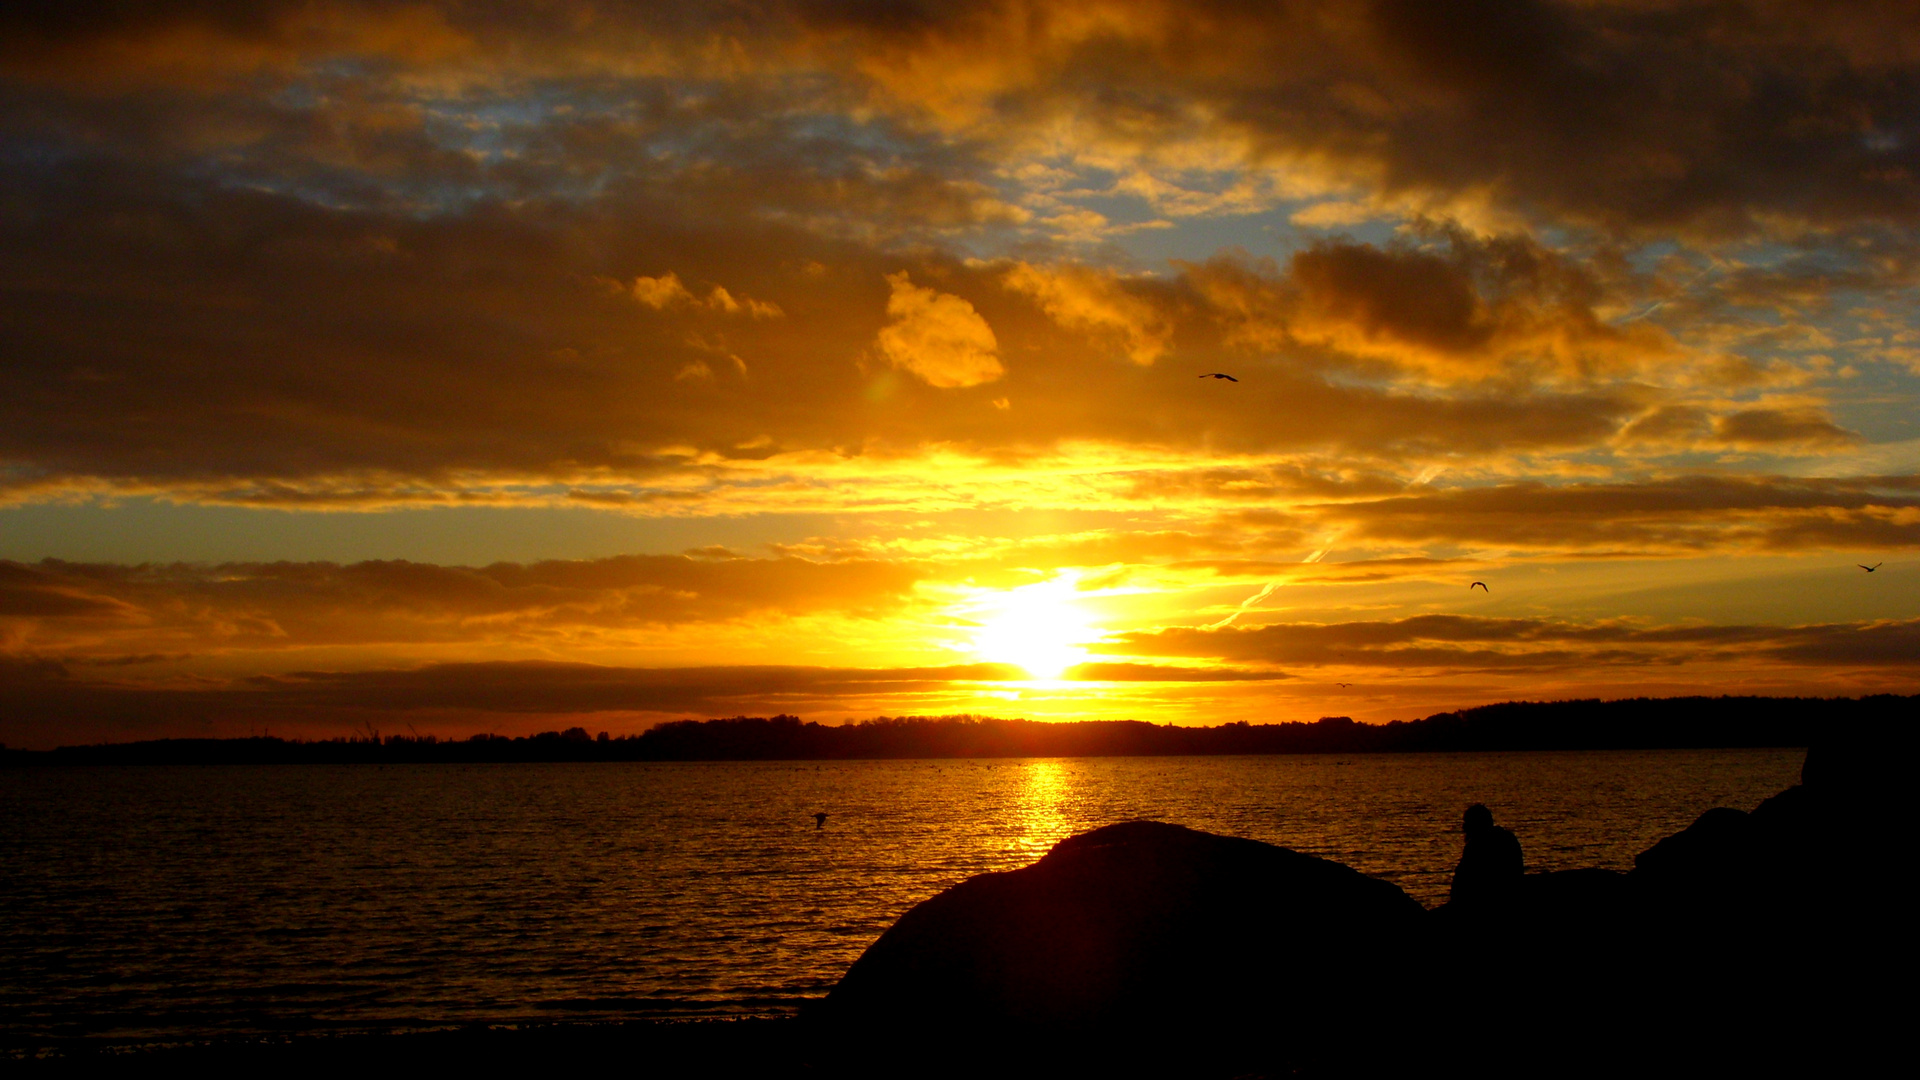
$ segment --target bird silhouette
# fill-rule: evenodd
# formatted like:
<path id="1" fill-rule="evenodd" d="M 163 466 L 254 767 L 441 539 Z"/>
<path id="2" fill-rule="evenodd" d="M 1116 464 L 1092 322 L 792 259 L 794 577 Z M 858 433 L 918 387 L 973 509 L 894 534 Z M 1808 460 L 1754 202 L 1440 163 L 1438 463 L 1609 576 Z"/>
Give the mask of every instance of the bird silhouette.
<path id="1" fill-rule="evenodd" d="M 1208 378 L 1223 379 L 1237 383 L 1239 380 L 1231 375 L 1223 373 L 1209 373 L 1196 376 L 1202 379 Z"/>
<path id="2" fill-rule="evenodd" d="M 816 823 L 816 830 L 824 828 L 824 823 L 828 816 L 826 812 L 818 812 L 813 815 Z"/>
<path id="3" fill-rule="evenodd" d="M 1344 682 L 1336 683 L 1336 686 L 1342 688 L 1348 688 L 1353 684 Z"/>
<path id="4" fill-rule="evenodd" d="M 1476 587 L 1480 588 L 1483 591 L 1490 591 L 1484 583 L 1479 581 L 1475 581 L 1470 584 L 1469 591 Z"/>
<path id="5" fill-rule="evenodd" d="M 1865 571 L 1869 573 L 1875 572 L 1884 563 L 1876 563 L 1875 565 L 1870 567 L 1863 564 L 1855 564 Z"/>

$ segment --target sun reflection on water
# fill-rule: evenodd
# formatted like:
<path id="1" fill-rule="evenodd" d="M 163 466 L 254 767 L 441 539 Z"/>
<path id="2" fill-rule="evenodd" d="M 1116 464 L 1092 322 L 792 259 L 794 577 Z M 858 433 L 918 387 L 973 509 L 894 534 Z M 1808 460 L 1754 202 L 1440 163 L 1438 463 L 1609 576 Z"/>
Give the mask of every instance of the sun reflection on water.
<path id="1" fill-rule="evenodd" d="M 1073 787 L 1068 768 L 1060 761 L 1042 760 L 1023 763 L 1024 776 L 1014 809 L 1019 828 L 1013 843 L 1027 857 L 1037 858 L 1067 836 L 1072 828 L 1068 806 Z"/>

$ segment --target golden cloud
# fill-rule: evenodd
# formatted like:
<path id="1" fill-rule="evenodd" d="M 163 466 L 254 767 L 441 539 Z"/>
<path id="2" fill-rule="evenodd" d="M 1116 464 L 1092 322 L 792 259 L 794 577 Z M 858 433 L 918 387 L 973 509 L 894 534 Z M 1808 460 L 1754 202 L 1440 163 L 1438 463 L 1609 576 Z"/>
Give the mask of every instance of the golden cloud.
<path id="1" fill-rule="evenodd" d="M 1032 297 L 1054 321 L 1069 329 L 1112 335 L 1120 341 L 1126 354 L 1135 364 L 1150 365 L 1167 353 L 1172 332 L 1170 320 L 1150 301 L 1128 292 L 1120 279 L 1085 267 L 1066 266 L 1042 269 L 1021 261 L 1008 270 L 1004 279 L 1007 288 Z"/>
<path id="2" fill-rule="evenodd" d="M 932 386 L 942 388 L 970 387 L 999 379 L 1006 372 L 997 355 L 998 342 L 992 329 L 969 302 L 961 297 L 913 285 L 905 271 L 886 276 L 891 290 L 886 309 L 891 321 L 881 329 L 875 343 L 881 354 L 895 367 L 912 372 Z"/>
<path id="3" fill-rule="evenodd" d="M 713 285 L 704 298 L 698 297 L 683 284 L 676 273 L 669 272 L 657 277 L 638 276 L 626 288 L 635 301 L 656 311 L 674 307 L 699 307 L 727 314 L 742 314 L 755 318 L 777 318 L 784 314 L 777 305 L 743 296 L 737 298 L 723 286 Z"/>

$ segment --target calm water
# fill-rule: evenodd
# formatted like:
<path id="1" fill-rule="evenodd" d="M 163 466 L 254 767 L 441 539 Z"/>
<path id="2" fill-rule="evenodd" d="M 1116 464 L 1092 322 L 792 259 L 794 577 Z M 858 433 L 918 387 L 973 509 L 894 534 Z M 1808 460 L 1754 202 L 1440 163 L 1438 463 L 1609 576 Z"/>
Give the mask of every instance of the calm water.
<path id="1" fill-rule="evenodd" d="M 1429 906 L 1443 898 L 1459 843 L 1454 827 L 1465 804 L 1483 800 L 1522 840 L 1530 869 L 1631 866 L 1632 856 L 1716 804 L 1745 808 L 1797 781 L 1799 750 L 903 762 L 87 768 L 0 771 L 0 1044 L 15 1051 L 78 1036 L 141 1042 L 263 1032 L 408 1028 L 468 1022 L 781 1013 L 825 992 L 858 954 L 908 907 L 973 874 L 1026 865 L 1068 834 L 1136 817 L 1273 842 L 1342 861 L 1398 884 Z M 813 828 L 815 810 L 831 813 L 825 830 Z"/>

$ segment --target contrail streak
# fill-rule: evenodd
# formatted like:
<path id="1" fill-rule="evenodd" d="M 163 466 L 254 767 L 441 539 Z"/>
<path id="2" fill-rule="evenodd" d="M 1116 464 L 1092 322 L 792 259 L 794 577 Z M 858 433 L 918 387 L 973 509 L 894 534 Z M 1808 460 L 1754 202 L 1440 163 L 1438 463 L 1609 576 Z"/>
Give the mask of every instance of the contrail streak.
<path id="1" fill-rule="evenodd" d="M 1272 581 L 1263 586 L 1261 590 L 1241 603 L 1237 609 L 1218 622 L 1204 626 L 1205 630 L 1215 630 L 1223 628 L 1232 623 L 1237 616 L 1268 596 L 1277 588 L 1279 581 Z"/>
<path id="2" fill-rule="evenodd" d="M 1211 630 L 1222 629 L 1234 622 L 1240 614 L 1244 613 L 1273 593 L 1281 582 L 1277 580 L 1265 584 L 1258 592 L 1241 603 L 1238 608 L 1216 623 L 1206 625 L 1202 629 Z M 1435 463 L 1426 467 L 1404 486 L 1402 492 L 1425 485 L 1447 470 L 1446 464 Z M 1342 529 L 1329 534 L 1322 539 L 1321 546 L 1302 560 L 1303 564 L 1316 564 L 1331 552 L 1333 544 L 1346 530 Z"/>

